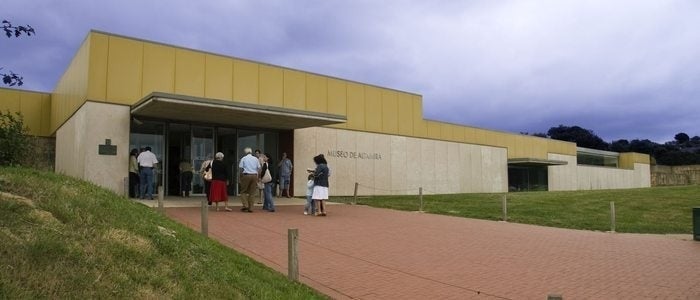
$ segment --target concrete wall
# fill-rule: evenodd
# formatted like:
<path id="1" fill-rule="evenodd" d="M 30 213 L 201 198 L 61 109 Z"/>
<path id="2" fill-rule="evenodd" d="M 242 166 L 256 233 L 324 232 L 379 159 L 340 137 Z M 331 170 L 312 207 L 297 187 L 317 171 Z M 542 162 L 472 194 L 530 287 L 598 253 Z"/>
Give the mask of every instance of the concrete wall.
<path id="1" fill-rule="evenodd" d="M 88 101 L 56 131 L 56 172 L 87 180 L 121 194 L 123 191 L 123 179 L 128 173 L 129 130 L 130 112 L 128 106 L 92 102 Z M 111 139 L 111 144 L 117 146 L 117 155 L 98 155 L 98 146 L 105 144 L 105 139 Z"/>
<path id="2" fill-rule="evenodd" d="M 331 170 L 330 185 L 330 194 L 337 196 L 354 194 L 354 182 L 361 184 L 357 194 L 365 195 L 418 194 L 418 187 L 423 187 L 424 194 L 495 192 L 507 192 L 507 156 L 506 149 L 502 148 L 373 133 L 318 127 L 303 129 L 294 131 L 294 187 L 297 195 L 301 195 L 305 192 L 306 174 L 305 169 L 315 167 L 312 159 L 315 155 L 322 154 L 327 158 Z"/>
<path id="3" fill-rule="evenodd" d="M 651 167 L 651 182 L 652 186 L 686 185 L 700 184 L 700 165 L 670 166 L 657 165 Z"/>
<path id="4" fill-rule="evenodd" d="M 633 170 L 605 167 L 577 165 L 577 160 L 575 156 L 555 154 L 550 154 L 548 159 L 567 161 L 568 165 L 554 166 L 548 167 L 549 191 L 576 190 L 586 190 L 609 189 L 651 187 L 651 183 L 650 166 L 647 164 L 635 163 Z"/>

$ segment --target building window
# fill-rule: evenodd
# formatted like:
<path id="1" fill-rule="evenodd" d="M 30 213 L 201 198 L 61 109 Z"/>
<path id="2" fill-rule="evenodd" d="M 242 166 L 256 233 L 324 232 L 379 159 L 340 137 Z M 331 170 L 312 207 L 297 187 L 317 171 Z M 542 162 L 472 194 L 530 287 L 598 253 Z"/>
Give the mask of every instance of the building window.
<path id="1" fill-rule="evenodd" d="M 577 150 L 577 164 L 580 165 L 601 166 L 608 167 L 618 167 L 619 161 L 619 153 L 614 152 L 597 150 L 578 147 Z"/>
<path id="2" fill-rule="evenodd" d="M 546 166 L 508 166 L 508 178 L 509 192 L 528 191 L 548 191 L 548 171 Z"/>

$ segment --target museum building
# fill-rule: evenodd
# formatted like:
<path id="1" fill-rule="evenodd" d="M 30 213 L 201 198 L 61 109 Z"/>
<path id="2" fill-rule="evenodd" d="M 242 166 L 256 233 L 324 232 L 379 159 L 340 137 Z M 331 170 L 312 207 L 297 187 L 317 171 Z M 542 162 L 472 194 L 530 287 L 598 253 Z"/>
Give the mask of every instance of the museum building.
<path id="1" fill-rule="evenodd" d="M 119 193 L 124 193 L 124 178 L 128 176 L 129 150 L 150 146 L 158 158 L 156 185 L 162 186 L 167 195 L 179 195 L 178 165 L 181 160 L 190 161 L 197 170 L 206 157 L 216 152 L 225 153 L 224 162 L 232 168 L 230 192 L 235 195 L 239 160 L 246 146 L 271 154 L 275 165 L 283 152 L 288 153 L 295 166 L 292 182 L 297 195 L 304 195 L 307 174 L 304 169 L 314 167 L 312 156 L 325 154 L 331 168 L 330 193 L 335 196 L 354 194 L 356 182 L 360 195 L 416 194 L 421 187 L 424 194 L 473 193 L 500 193 L 512 191 L 547 190 L 552 191 L 650 187 L 650 158 L 646 154 L 609 152 L 576 147 L 574 143 L 423 119 L 423 98 L 418 94 L 227 56 L 97 31 L 90 31 L 52 93 L 0 88 L 0 110 L 22 113 L 30 134 L 55 141 L 55 171 L 90 181 Z M 194 174 L 194 194 L 202 194 L 202 178 Z"/>

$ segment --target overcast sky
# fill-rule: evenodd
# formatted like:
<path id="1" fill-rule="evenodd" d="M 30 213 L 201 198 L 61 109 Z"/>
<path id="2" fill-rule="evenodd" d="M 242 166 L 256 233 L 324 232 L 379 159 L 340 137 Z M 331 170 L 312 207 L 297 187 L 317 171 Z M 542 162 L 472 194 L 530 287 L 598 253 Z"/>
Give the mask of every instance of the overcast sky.
<path id="1" fill-rule="evenodd" d="M 650 139 L 657 142 L 671 141 L 676 133 L 684 132 L 692 136 L 700 134 L 700 1 L 646 0 L 536 0 L 418 1 L 312 0 L 264 1 L 259 0 L 185 1 L 120 0 L 116 1 L 36 1 L 3 2 L 0 17 L 19 25 L 30 24 L 37 32 L 37 36 L 8 39 L 0 36 L 0 65 L 23 76 L 26 90 L 51 91 L 90 29 L 98 30 L 273 64 L 415 93 L 423 95 L 424 118 L 510 132 L 543 132 L 560 124 L 588 128 L 608 142 L 619 139 Z"/>

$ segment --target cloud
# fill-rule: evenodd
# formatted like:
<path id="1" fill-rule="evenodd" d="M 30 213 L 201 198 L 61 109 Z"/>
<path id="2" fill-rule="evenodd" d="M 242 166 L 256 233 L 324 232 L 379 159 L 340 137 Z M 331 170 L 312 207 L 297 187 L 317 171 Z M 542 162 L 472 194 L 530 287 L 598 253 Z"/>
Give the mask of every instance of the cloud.
<path id="1" fill-rule="evenodd" d="M 12 2 L 5 4 L 6 18 L 16 22 L 32 24 L 38 31 L 37 37 L 1 41 L 0 57 L 6 58 L 0 64 L 24 75 L 27 89 L 50 90 L 63 72 L 90 28 L 274 64 L 420 94 L 424 97 L 424 117 L 497 130 L 541 132 L 560 124 L 581 126 L 593 130 L 606 140 L 622 138 L 649 138 L 662 143 L 683 130 L 691 136 L 699 134 L 700 122 L 693 112 L 700 111 L 700 71 L 697 47 L 700 42 L 700 19 L 696 18 L 700 1 L 655 1 L 650 0 L 584 1 L 529 0 L 521 1 L 453 1 L 442 3 L 403 0 L 377 1 L 209 1 L 205 3 L 186 1 L 72 1 Z"/>

